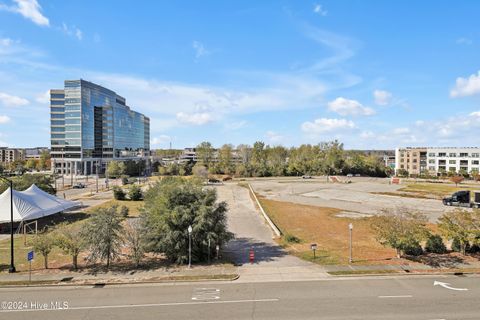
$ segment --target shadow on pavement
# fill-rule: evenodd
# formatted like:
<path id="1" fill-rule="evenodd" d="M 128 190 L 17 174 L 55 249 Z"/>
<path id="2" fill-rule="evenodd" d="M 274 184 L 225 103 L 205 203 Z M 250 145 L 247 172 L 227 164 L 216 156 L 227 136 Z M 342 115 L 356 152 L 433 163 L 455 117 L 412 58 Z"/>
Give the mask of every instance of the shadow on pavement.
<path id="1" fill-rule="evenodd" d="M 254 254 L 254 260 L 253 264 L 257 264 L 261 262 L 269 262 L 274 261 L 281 257 L 288 255 L 280 246 L 263 242 L 258 241 L 254 239 L 248 238 L 236 238 L 228 243 L 228 244 L 224 249 L 224 257 L 232 261 L 237 265 L 241 265 L 250 263 L 249 254 L 250 256 L 250 250 L 253 250 Z"/>

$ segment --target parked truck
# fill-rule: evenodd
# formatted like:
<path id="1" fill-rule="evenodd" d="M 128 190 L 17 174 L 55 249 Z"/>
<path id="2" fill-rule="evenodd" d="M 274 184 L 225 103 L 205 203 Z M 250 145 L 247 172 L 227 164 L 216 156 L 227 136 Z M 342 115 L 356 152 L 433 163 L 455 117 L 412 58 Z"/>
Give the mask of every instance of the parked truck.
<path id="1" fill-rule="evenodd" d="M 449 206 L 455 206 L 473 208 L 480 208 L 480 190 L 472 192 L 468 190 L 456 191 L 452 196 L 443 198 L 443 204 Z M 473 198 L 472 196 L 473 193 Z"/>

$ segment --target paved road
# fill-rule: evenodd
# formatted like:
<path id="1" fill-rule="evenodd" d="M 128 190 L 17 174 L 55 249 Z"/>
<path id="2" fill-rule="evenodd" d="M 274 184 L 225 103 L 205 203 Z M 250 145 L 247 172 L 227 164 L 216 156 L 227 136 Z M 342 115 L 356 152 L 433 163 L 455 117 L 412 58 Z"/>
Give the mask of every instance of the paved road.
<path id="1" fill-rule="evenodd" d="M 318 265 L 308 262 L 287 254 L 273 239 L 274 234 L 259 212 L 255 207 L 247 188 L 241 187 L 234 183 L 229 183 L 217 187 L 219 200 L 227 201 L 229 206 L 228 217 L 228 224 L 229 230 L 235 233 L 236 239 L 230 242 L 225 250 L 227 255 L 229 255 L 239 267 L 240 281 L 273 281 L 307 279 L 318 279 L 328 277 L 327 273 Z M 252 265 L 249 261 L 249 250 L 253 248 L 255 255 L 255 261 Z"/>
<path id="2" fill-rule="evenodd" d="M 16 311 L 0 310 L 0 318 L 13 320 L 20 319 L 153 319 L 326 319 L 370 319 L 393 320 L 472 319 L 479 320 L 480 277 L 462 278 L 452 277 L 435 277 L 360 279 L 334 279 L 318 281 L 247 283 L 195 283 L 175 285 L 132 285 L 92 288 L 0 288 L 0 301 L 20 301 L 27 311 Z M 441 280 L 456 288 L 468 289 L 468 291 L 456 291 L 433 285 L 434 280 Z M 68 310 L 52 310 L 51 302 L 60 304 L 68 303 Z M 34 310 L 46 303 L 46 311 Z"/>

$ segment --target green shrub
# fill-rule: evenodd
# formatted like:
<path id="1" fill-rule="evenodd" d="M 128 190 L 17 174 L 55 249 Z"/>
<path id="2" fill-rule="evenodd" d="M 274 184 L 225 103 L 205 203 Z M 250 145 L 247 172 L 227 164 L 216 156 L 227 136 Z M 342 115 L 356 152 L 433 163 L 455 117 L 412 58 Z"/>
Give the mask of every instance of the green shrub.
<path id="1" fill-rule="evenodd" d="M 454 238 L 452 242 L 451 249 L 456 252 L 462 252 L 461 247 L 460 241 L 456 238 Z M 465 251 L 468 252 L 470 249 L 470 245 L 468 242 L 465 247 Z"/>
<path id="2" fill-rule="evenodd" d="M 419 256 L 423 254 L 423 250 L 420 244 L 418 243 L 413 243 L 409 245 L 404 249 L 404 253 L 407 255 L 414 256 Z"/>
<path id="3" fill-rule="evenodd" d="M 122 188 L 118 187 L 119 186 L 115 186 L 114 185 L 113 190 L 114 199 L 119 200 L 125 200 L 125 193 Z"/>
<path id="4" fill-rule="evenodd" d="M 142 199 L 143 198 L 143 194 L 141 189 L 140 187 L 136 185 L 132 185 L 130 188 L 128 195 L 129 195 L 130 200 L 134 201 L 138 201 Z"/>
<path id="5" fill-rule="evenodd" d="M 125 218 L 127 218 L 129 214 L 129 208 L 125 206 L 121 206 L 120 211 L 120 215 Z"/>
<path id="6" fill-rule="evenodd" d="M 130 180 L 128 175 L 122 175 L 121 177 L 122 185 L 126 185 L 130 183 Z"/>
<path id="7" fill-rule="evenodd" d="M 441 236 L 437 235 L 431 235 L 427 240 L 426 245 L 426 249 L 425 247 L 426 252 L 432 253 L 436 253 L 441 254 L 446 253 L 447 250 L 445 245 Z"/>
<path id="8" fill-rule="evenodd" d="M 299 243 L 301 242 L 300 238 L 299 238 L 294 235 L 290 234 L 287 234 L 284 236 L 284 240 L 288 243 Z"/>

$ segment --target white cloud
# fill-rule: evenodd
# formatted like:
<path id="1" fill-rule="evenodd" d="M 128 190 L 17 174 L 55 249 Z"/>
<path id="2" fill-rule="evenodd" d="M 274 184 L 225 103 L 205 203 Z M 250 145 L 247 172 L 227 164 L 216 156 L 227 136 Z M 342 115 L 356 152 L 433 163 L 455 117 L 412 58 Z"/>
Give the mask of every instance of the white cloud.
<path id="1" fill-rule="evenodd" d="M 225 129 L 230 130 L 238 130 L 245 127 L 247 125 L 247 121 L 243 120 L 239 120 L 241 121 L 236 121 L 225 124 Z"/>
<path id="2" fill-rule="evenodd" d="M 473 40 L 469 39 L 470 38 L 460 37 L 462 38 L 458 38 L 456 41 L 457 44 L 468 45 L 469 45 L 473 44 Z"/>
<path id="3" fill-rule="evenodd" d="M 8 6 L 0 3 L 0 10 L 4 10 L 21 14 L 25 18 L 30 20 L 36 24 L 42 26 L 49 26 L 49 19 L 41 13 L 41 7 L 36 0 L 13 0 L 17 5 Z"/>
<path id="4" fill-rule="evenodd" d="M 37 96 L 35 100 L 39 103 L 44 104 L 48 104 L 50 101 L 50 90 L 48 90 L 43 93 L 38 95 Z"/>
<path id="5" fill-rule="evenodd" d="M 360 135 L 361 138 L 364 139 L 371 139 L 375 137 L 375 134 L 371 131 L 362 131 Z"/>
<path id="6" fill-rule="evenodd" d="M 275 144 L 282 142 L 284 140 L 284 136 L 281 135 L 274 131 L 267 131 L 265 135 L 266 140 L 270 143 Z"/>
<path id="7" fill-rule="evenodd" d="M 375 114 L 375 111 L 371 108 L 363 106 L 359 101 L 346 99 L 342 97 L 339 97 L 334 100 L 328 103 L 328 109 L 339 114 L 343 116 L 352 115 L 364 115 L 366 116 Z"/>
<path id="8" fill-rule="evenodd" d="M 160 135 L 160 136 L 153 138 L 151 142 L 152 145 L 158 145 L 171 142 L 171 137 L 167 135 Z"/>
<path id="9" fill-rule="evenodd" d="M 181 123 L 196 125 L 204 125 L 209 123 L 215 121 L 215 118 L 211 113 L 207 112 L 200 112 L 190 113 L 180 112 L 176 114 L 176 116 L 177 120 Z"/>
<path id="10" fill-rule="evenodd" d="M 16 96 L 15 96 L 5 93 L 0 92 L 0 104 L 1 102 L 4 106 L 11 107 L 23 106 L 29 104 L 29 101 L 26 99 Z"/>
<path id="11" fill-rule="evenodd" d="M 206 56 L 210 54 L 210 53 L 201 42 L 197 41 L 193 41 L 192 46 L 195 52 L 195 57 L 198 59 L 204 56 Z"/>
<path id="12" fill-rule="evenodd" d="M 62 31 L 68 36 L 77 38 L 78 40 L 82 40 L 83 38 L 83 32 L 78 28 L 74 26 L 69 27 L 66 23 L 62 23 Z"/>
<path id="13" fill-rule="evenodd" d="M 11 118 L 5 115 L 0 115 L 0 124 L 4 124 L 10 122 L 11 119 L 9 119 Z"/>
<path id="14" fill-rule="evenodd" d="M 450 97 L 461 97 L 473 95 L 480 93 L 480 71 L 478 71 L 478 74 L 472 74 L 469 78 L 465 78 L 459 77 L 456 79 L 456 83 L 454 88 L 450 92 Z"/>
<path id="15" fill-rule="evenodd" d="M 315 4 L 314 7 L 313 12 L 321 16 L 326 16 L 328 12 L 322 7 L 323 6 L 319 4 Z"/>
<path id="16" fill-rule="evenodd" d="M 338 119 L 320 118 L 310 122 L 304 122 L 301 126 L 302 131 L 308 134 L 316 134 L 337 131 L 341 131 L 353 129 L 356 127 L 353 121 L 344 119 Z"/>
<path id="17" fill-rule="evenodd" d="M 375 90 L 373 94 L 374 96 L 375 104 L 382 106 L 384 106 L 390 104 L 392 99 L 392 95 L 390 92 L 383 90 Z"/>

